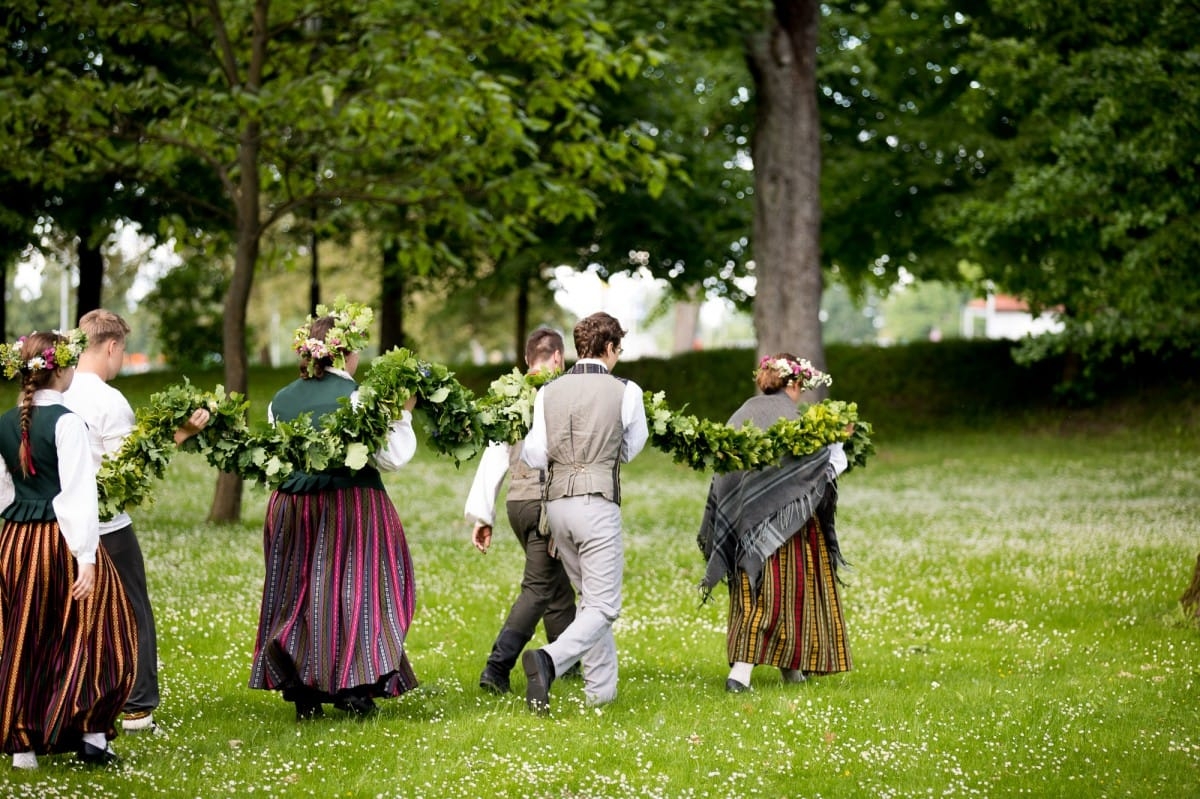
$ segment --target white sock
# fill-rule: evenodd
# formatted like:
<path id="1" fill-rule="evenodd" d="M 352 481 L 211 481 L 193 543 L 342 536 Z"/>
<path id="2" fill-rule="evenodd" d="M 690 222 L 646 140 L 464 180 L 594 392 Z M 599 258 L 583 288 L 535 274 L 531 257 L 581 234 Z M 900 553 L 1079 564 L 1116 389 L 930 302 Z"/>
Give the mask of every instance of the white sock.
<path id="1" fill-rule="evenodd" d="M 752 664 L 745 662 L 735 662 L 732 666 L 729 676 L 729 678 L 734 680 L 743 685 L 750 685 L 751 681 Z"/>
<path id="2" fill-rule="evenodd" d="M 14 753 L 12 764 L 14 768 L 25 769 L 36 769 L 38 764 L 35 752 L 31 750 L 23 752 Z"/>
<path id="3" fill-rule="evenodd" d="M 108 745 L 106 734 L 102 732 L 98 733 L 83 733 L 82 738 L 83 742 L 90 744 L 102 750 L 106 750 Z"/>

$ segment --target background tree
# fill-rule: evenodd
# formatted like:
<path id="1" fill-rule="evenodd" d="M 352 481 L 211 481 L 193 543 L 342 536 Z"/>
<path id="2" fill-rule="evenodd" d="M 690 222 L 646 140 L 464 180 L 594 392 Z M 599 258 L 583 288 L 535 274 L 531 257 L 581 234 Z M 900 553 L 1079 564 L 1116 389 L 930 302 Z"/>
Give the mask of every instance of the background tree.
<path id="1" fill-rule="evenodd" d="M 431 5 L 411 2 L 214 2 L 202 9 L 184 1 L 135 5 L 99 1 L 48 5 L 45 14 L 95 33 L 97 53 L 134 79 L 106 83 L 100 75 L 48 70 L 23 87 L 37 103 L 54 94 L 78 131 L 70 145 L 86 142 L 103 157 L 115 135 L 143 161 L 169 173 L 187 157 L 204 163 L 222 186 L 226 202 L 219 210 L 233 247 L 233 266 L 223 312 L 223 366 L 228 390 L 247 391 L 246 309 L 264 233 L 317 203 L 355 208 L 388 205 L 405 211 L 398 241 L 405 256 L 420 267 L 437 268 L 438 247 L 423 237 L 424 230 L 453 226 L 460 236 L 518 239 L 530 219 L 588 213 L 592 203 L 585 186 L 609 162 L 653 173 L 658 167 L 634 138 L 609 139 L 586 107 L 596 82 L 618 82 L 636 70 L 643 57 L 638 42 L 621 45 L 607 40 L 604 26 L 573 3 L 553 2 L 531 9 L 500 2 Z M 136 51 L 160 48 L 196 54 L 198 79 L 183 80 L 146 67 Z M 220 521 L 240 516 L 241 481 L 223 476 L 209 516 Z M 522 62 L 537 79 L 517 84 L 508 67 L 490 74 L 485 43 Z M 531 138 L 553 125 L 555 167 L 545 166 Z M 98 108 L 116 114 L 102 117 L 103 132 L 91 126 Z M 490 203 L 506 213 L 484 226 Z"/>
<path id="2" fill-rule="evenodd" d="M 1200 49 L 1196 44 L 1200 5 L 1179 0 L 1143 5 L 1096 0 L 1083 6 L 1034 0 L 990 5 L 988 16 L 976 20 L 973 47 L 966 60 L 973 84 L 963 108 L 963 119 L 992 133 L 980 189 L 951 218 L 957 242 L 977 259 L 996 286 L 1027 299 L 1035 310 L 1060 309 L 1067 327 L 1062 336 L 1037 338 L 1028 354 L 1035 356 L 1066 349 L 1094 362 L 1113 354 L 1195 352 L 1200 345 L 1200 273 L 1189 264 L 1200 240 L 1200 141 Z"/>

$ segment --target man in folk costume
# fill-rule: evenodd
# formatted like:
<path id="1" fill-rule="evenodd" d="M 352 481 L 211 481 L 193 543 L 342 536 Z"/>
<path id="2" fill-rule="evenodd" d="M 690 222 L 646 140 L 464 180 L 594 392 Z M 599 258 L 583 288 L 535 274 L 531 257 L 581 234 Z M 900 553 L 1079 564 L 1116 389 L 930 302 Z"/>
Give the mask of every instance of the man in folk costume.
<path id="1" fill-rule="evenodd" d="M 554 642 L 541 649 L 525 651 L 521 661 L 527 677 L 526 703 L 533 712 L 549 711 L 549 691 L 554 679 L 582 660 L 585 696 L 591 706 L 611 702 L 617 694 L 617 656 L 612 627 L 620 612 L 624 559 L 620 502 L 620 466 L 640 453 L 649 437 L 641 388 L 610 373 L 619 359 L 624 331 L 616 319 L 601 311 L 582 320 L 574 328 L 574 341 L 579 360 L 568 372 L 540 389 L 534 401 L 533 422 L 524 443 L 523 459 L 531 468 L 547 470 L 545 518 L 555 547 L 579 596 L 575 619 Z"/>
<path id="2" fill-rule="evenodd" d="M 541 520 L 545 470 L 528 468 L 521 459 L 522 446 L 493 441 L 482 455 L 464 509 L 465 516 L 473 522 L 472 541 L 479 551 L 486 554 L 491 544 L 496 501 L 505 476 L 510 477 L 506 501 L 507 516 L 516 538 L 524 553 L 524 568 L 519 595 L 512 606 L 493 645 L 479 680 L 480 688 L 501 695 L 510 691 L 510 674 L 527 643 L 532 639 L 540 620 L 544 628 L 548 642 L 553 642 L 575 617 L 575 595 L 561 561 L 551 555 Z M 562 334 L 547 328 L 539 328 L 530 335 L 526 343 L 525 358 L 530 374 L 555 375 L 562 371 L 564 348 Z"/>

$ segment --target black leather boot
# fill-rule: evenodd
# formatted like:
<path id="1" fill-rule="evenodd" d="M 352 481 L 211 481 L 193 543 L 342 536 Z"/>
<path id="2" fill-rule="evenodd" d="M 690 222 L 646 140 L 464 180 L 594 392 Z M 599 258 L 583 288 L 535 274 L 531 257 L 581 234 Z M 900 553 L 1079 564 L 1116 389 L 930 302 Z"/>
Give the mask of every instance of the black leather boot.
<path id="1" fill-rule="evenodd" d="M 510 672 L 515 666 L 517 660 L 531 636 L 506 627 L 500 633 L 494 643 L 486 665 L 480 677 L 480 687 L 492 693 L 501 694 L 510 692 Z"/>

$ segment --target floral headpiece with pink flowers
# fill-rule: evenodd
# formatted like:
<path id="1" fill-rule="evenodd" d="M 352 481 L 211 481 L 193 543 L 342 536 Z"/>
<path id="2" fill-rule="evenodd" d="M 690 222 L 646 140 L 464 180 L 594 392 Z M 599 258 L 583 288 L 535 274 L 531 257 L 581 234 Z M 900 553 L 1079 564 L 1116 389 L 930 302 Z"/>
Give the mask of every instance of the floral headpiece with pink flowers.
<path id="1" fill-rule="evenodd" d="M 755 376 L 760 372 L 767 371 L 775 373 L 781 380 L 785 386 L 795 383 L 800 383 L 803 390 L 811 390 L 821 385 L 828 386 L 832 384 L 832 379 L 830 375 L 817 369 L 806 359 L 795 359 L 780 357 L 764 356 L 760 361 Z"/>
<path id="2" fill-rule="evenodd" d="M 77 328 L 64 333 L 58 330 L 52 331 L 59 338 L 53 347 L 48 347 L 27 360 L 23 359 L 21 353 L 26 336 L 21 337 L 15 345 L 0 344 L 0 362 L 5 378 L 9 379 L 41 370 L 51 371 L 77 365 L 82 354 L 87 346 L 87 336 L 82 329 Z"/>
<path id="3" fill-rule="evenodd" d="M 301 367 L 310 377 L 314 376 L 314 363 L 323 359 L 330 359 L 333 367 L 344 371 L 346 355 L 364 349 L 369 341 L 369 332 L 373 319 L 373 311 L 365 305 L 346 301 L 344 297 L 339 297 L 333 306 L 317 305 L 316 315 L 309 315 L 304 324 L 296 329 L 293 341 L 293 349 L 302 357 Z M 311 336 L 311 327 L 316 320 L 325 317 L 333 317 L 333 325 L 327 332 L 323 340 Z"/>

